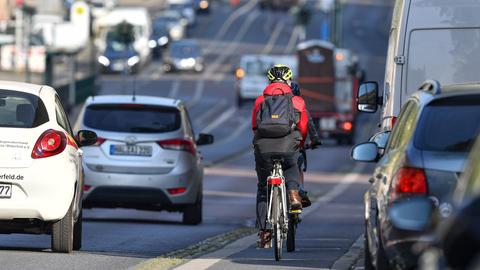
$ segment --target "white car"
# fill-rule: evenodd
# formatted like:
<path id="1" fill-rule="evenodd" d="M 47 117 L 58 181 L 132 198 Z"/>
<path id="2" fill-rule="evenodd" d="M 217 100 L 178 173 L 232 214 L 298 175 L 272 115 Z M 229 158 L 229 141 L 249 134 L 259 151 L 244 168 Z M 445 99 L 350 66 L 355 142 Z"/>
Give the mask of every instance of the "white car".
<path id="1" fill-rule="evenodd" d="M 81 217 L 82 210 L 81 203 L 83 189 L 82 152 L 78 147 L 93 144 L 96 140 L 96 134 L 90 131 L 80 131 L 77 138 L 82 138 L 81 143 L 74 139 L 68 120 L 56 91 L 50 87 L 23 83 L 0 81 L 0 233 L 32 233 L 36 234 L 51 233 L 52 250 L 56 252 L 69 252 L 73 249 L 77 250 L 81 248 L 82 223 Z"/>
<path id="2" fill-rule="evenodd" d="M 203 161 L 196 145 L 213 143 L 213 135 L 201 134 L 196 141 L 187 110 L 183 102 L 173 99 L 145 96 L 129 96 L 106 95 L 87 98 L 76 124 L 76 128 L 81 129 L 87 128 L 95 131 L 98 135 L 98 142 L 93 146 L 84 148 L 85 191 L 84 208 L 98 207 L 109 208 L 130 208 L 148 210 L 163 210 L 183 213 L 183 223 L 194 225 L 201 223 L 202 219 L 203 177 Z"/>

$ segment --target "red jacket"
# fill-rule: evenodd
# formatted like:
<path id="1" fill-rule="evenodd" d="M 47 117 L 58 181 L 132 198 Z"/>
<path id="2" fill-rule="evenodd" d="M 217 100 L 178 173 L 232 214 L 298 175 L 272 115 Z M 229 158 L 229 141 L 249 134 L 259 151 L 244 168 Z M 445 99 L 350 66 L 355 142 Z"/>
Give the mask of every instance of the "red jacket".
<path id="1" fill-rule="evenodd" d="M 293 94 L 291 88 L 287 84 L 281 83 L 270 83 L 265 89 L 262 96 L 260 96 L 256 99 L 252 115 L 252 128 L 255 132 L 257 126 L 256 121 L 257 113 L 259 110 L 263 101 L 264 101 L 264 96 L 280 95 L 289 93 Z M 307 136 L 308 126 L 308 118 L 305 101 L 302 97 L 298 96 L 293 96 L 292 100 L 294 109 L 300 112 L 300 118 L 298 122 L 297 121 L 297 126 L 301 133 L 303 139 L 302 146 Z"/>

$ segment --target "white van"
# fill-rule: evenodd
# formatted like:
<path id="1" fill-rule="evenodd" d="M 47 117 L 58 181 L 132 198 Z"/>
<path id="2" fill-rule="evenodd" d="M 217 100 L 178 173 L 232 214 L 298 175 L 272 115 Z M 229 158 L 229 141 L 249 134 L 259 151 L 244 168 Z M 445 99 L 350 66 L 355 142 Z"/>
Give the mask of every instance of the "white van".
<path id="1" fill-rule="evenodd" d="M 152 29 L 150 16 L 147 9 L 142 7 L 123 7 L 121 8 L 116 8 L 111 11 L 105 16 L 98 19 L 95 23 L 95 27 L 97 31 L 97 37 L 96 44 L 99 50 L 100 51 L 104 51 L 106 47 L 106 36 L 109 30 L 110 30 L 117 25 L 125 21 L 133 25 L 134 27 L 135 40 L 133 46 L 139 55 L 141 63 L 145 63 L 151 56 L 151 50 L 148 44 Z"/>
<path id="2" fill-rule="evenodd" d="M 384 83 L 383 96 L 378 99 L 378 84 L 374 82 L 368 82 L 360 85 L 358 110 L 374 113 L 379 105 L 383 105 L 382 119 L 381 124 L 382 130 L 391 130 L 403 104 L 411 94 L 417 90 L 423 82 L 429 79 L 438 81 L 441 85 L 448 84 L 480 81 L 478 70 L 480 66 L 480 15 L 480 1 L 476 0 L 432 1 L 422 0 L 397 0 L 395 4 L 390 33 Z"/>
<path id="3" fill-rule="evenodd" d="M 268 84 L 267 72 L 274 64 L 283 64 L 289 66 L 292 70 L 295 78 L 297 71 L 297 58 L 293 55 L 265 55 L 259 54 L 257 55 L 253 54 L 251 55 L 243 55 L 240 60 L 239 68 L 235 72 L 237 80 L 236 86 L 237 90 L 237 102 L 238 106 L 241 106 L 245 100 L 255 100 L 258 96 L 262 95 L 263 91 Z"/>

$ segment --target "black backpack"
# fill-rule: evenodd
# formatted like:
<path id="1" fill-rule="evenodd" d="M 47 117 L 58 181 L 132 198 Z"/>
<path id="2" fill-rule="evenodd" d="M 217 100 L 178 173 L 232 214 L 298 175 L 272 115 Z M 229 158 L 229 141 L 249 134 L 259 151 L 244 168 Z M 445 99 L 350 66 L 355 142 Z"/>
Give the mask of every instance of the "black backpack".
<path id="1" fill-rule="evenodd" d="M 296 127 L 296 116 L 292 100 L 293 96 L 290 92 L 289 94 L 277 95 L 271 95 L 273 96 L 266 95 L 257 114 L 257 135 L 262 138 L 280 138 L 289 135 Z"/>

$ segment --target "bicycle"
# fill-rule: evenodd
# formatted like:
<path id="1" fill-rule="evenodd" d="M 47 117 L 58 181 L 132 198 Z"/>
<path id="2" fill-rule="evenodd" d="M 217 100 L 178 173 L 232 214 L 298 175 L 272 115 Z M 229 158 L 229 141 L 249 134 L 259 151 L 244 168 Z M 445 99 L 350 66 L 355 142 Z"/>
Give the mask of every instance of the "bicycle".
<path id="1" fill-rule="evenodd" d="M 287 211 L 289 203 L 287 200 L 285 181 L 282 168 L 282 159 L 273 159 L 273 167 L 272 174 L 267 179 L 267 183 L 269 187 L 269 192 L 267 192 L 267 200 L 268 204 L 267 209 L 267 226 L 273 230 L 273 235 L 272 239 L 276 262 L 282 258 L 283 240 L 287 239 L 287 251 L 291 252 L 295 250 L 295 236 L 297 224 L 300 220 L 299 215 L 302 210 L 291 211 Z"/>

